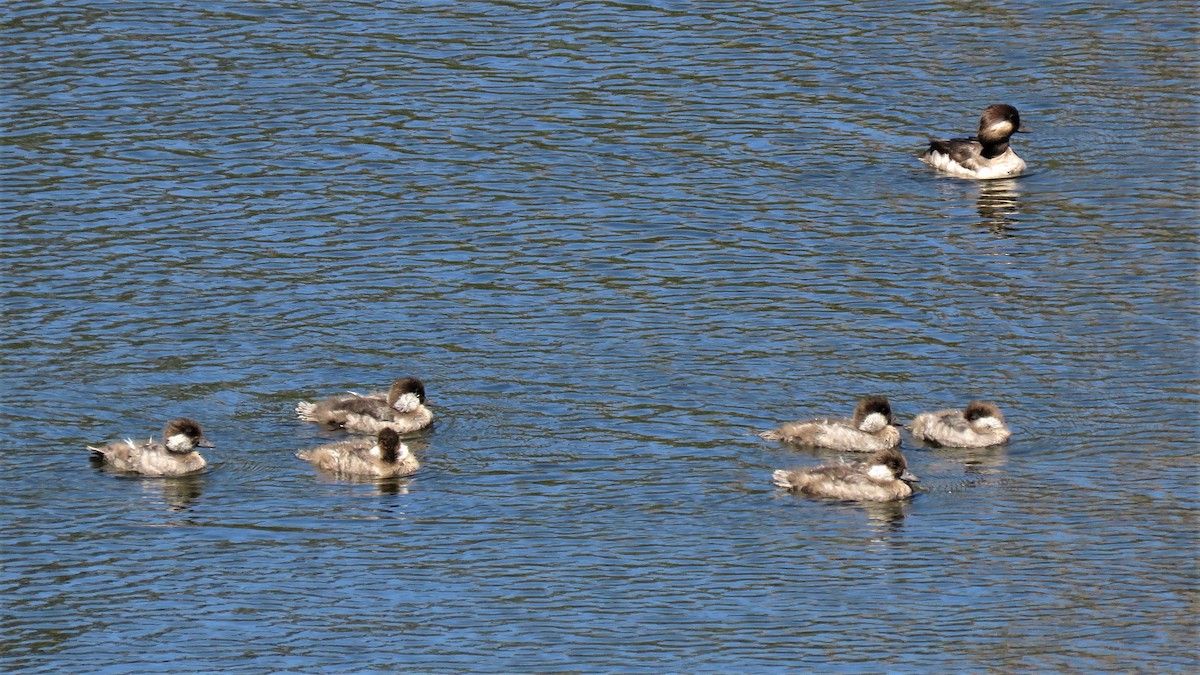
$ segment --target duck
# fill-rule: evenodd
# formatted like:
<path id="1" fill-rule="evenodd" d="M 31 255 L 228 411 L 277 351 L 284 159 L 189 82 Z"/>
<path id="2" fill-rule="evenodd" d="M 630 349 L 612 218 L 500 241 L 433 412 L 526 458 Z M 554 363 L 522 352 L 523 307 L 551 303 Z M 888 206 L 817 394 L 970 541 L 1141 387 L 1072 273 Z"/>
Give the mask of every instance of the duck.
<path id="1" fill-rule="evenodd" d="M 775 429 L 761 432 L 757 435 L 766 440 L 828 449 L 844 452 L 875 452 L 898 446 L 901 440 L 889 401 L 885 396 L 872 395 L 862 398 L 856 406 L 852 419 L 815 419 L 787 423 Z"/>
<path id="2" fill-rule="evenodd" d="M 886 448 L 875 453 L 865 461 L 848 462 L 803 469 L 773 471 L 773 482 L 777 486 L 809 496 L 843 500 L 882 502 L 902 500 L 913 496 L 912 484 L 920 480 L 908 470 L 905 458 L 897 448 Z"/>
<path id="3" fill-rule="evenodd" d="M 425 405 L 426 396 L 423 381 L 414 377 L 404 377 L 397 380 L 386 393 L 382 391 L 363 394 L 352 392 L 331 397 L 316 403 L 302 401 L 297 404 L 295 410 L 298 420 L 315 422 L 343 428 L 351 433 L 376 434 L 383 428 L 390 428 L 403 435 L 426 428 L 433 422 L 433 414 Z"/>
<path id="4" fill-rule="evenodd" d="M 213 444 L 205 438 L 199 423 L 192 419 L 181 417 L 168 422 L 163 431 L 163 442 L 159 443 L 150 438 L 144 442 L 137 442 L 129 438 L 99 446 L 85 446 L 93 455 L 102 458 L 105 463 L 113 468 L 149 476 L 177 476 L 199 472 L 207 466 L 207 461 L 195 448 L 213 448 Z"/>
<path id="5" fill-rule="evenodd" d="M 972 401 L 963 409 L 951 409 L 922 413 L 916 416 L 910 424 L 910 431 L 914 438 L 937 446 L 975 448 L 1003 444 L 1011 437 L 1011 433 L 998 406 L 993 403 L 984 401 Z"/>
<path id="6" fill-rule="evenodd" d="M 983 180 L 1012 177 L 1021 174 L 1027 166 L 1008 144 L 1013 133 L 1030 131 L 1021 125 L 1019 111 L 1009 104 L 992 104 L 984 111 L 980 118 L 977 136 L 966 138 L 930 140 L 929 147 L 920 157 L 921 161 L 942 172 L 958 177 Z"/>
<path id="7" fill-rule="evenodd" d="M 298 451 L 295 456 L 311 463 L 319 469 L 333 473 L 370 476 L 386 478 L 409 475 L 417 471 L 420 466 L 418 461 L 400 440 L 398 432 L 391 428 L 385 427 L 379 430 L 375 438 L 359 437 L 323 445 L 307 450 Z"/>

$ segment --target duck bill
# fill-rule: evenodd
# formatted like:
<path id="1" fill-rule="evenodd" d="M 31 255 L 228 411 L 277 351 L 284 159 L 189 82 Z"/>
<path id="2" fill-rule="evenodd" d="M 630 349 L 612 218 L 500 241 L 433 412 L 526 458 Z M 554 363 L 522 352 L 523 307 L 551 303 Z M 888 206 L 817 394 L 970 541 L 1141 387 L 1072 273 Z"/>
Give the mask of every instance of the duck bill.
<path id="1" fill-rule="evenodd" d="M 1032 129 L 1027 126 L 1023 124 L 1018 128 L 1014 131 L 1017 133 L 1033 133 Z"/>
<path id="2" fill-rule="evenodd" d="M 213 443 L 205 438 L 201 438 L 196 444 L 198 447 L 209 448 L 213 448 L 215 447 Z"/>
<path id="3" fill-rule="evenodd" d="M 906 469 L 901 475 L 900 479 L 907 482 L 920 482 L 919 478 Z"/>

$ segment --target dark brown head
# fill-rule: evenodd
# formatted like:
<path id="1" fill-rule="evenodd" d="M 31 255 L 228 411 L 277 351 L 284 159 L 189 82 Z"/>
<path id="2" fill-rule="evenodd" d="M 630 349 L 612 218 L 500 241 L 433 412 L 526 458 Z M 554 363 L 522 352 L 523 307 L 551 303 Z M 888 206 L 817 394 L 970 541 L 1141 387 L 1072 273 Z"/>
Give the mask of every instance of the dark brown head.
<path id="1" fill-rule="evenodd" d="M 203 447 L 210 448 L 215 446 L 205 438 L 198 422 L 189 418 L 178 418 L 169 422 L 163 430 L 163 442 L 168 451 L 173 453 L 186 454 L 192 452 L 197 447 Z"/>
<path id="2" fill-rule="evenodd" d="M 399 434 L 392 428 L 385 427 L 378 432 L 377 439 L 377 443 L 380 450 L 380 457 L 383 462 L 387 464 L 393 464 L 397 461 L 401 454 L 400 450 L 401 446 Z"/>
<path id="3" fill-rule="evenodd" d="M 889 448 L 876 453 L 867 461 L 868 469 L 868 475 L 877 480 L 901 480 L 908 483 L 919 482 L 918 478 L 907 470 L 907 461 L 897 448 Z"/>
<path id="4" fill-rule="evenodd" d="M 963 412 L 964 418 L 969 422 L 974 422 L 982 418 L 993 417 L 1000 421 L 1003 421 L 1003 416 L 999 408 L 993 403 L 981 401 L 973 401 L 966 406 Z"/>
<path id="5" fill-rule="evenodd" d="M 402 412 L 406 412 L 416 409 L 419 405 L 424 404 L 426 397 L 424 385 L 420 379 L 413 377 L 405 377 L 396 381 L 390 389 L 387 400 L 388 405 Z"/>
<path id="6" fill-rule="evenodd" d="M 875 413 L 881 414 L 888 424 L 895 422 L 892 416 L 892 404 L 889 404 L 887 396 L 864 396 L 864 399 L 858 401 L 858 406 L 854 408 L 854 425 L 862 424 L 864 419 L 870 414 Z"/>
<path id="7" fill-rule="evenodd" d="M 992 104 L 984 111 L 980 118 L 978 136 L 979 141 L 986 146 L 1007 143 L 1013 133 L 1027 130 L 1022 128 L 1019 113 L 1015 107 L 1005 104 Z"/>

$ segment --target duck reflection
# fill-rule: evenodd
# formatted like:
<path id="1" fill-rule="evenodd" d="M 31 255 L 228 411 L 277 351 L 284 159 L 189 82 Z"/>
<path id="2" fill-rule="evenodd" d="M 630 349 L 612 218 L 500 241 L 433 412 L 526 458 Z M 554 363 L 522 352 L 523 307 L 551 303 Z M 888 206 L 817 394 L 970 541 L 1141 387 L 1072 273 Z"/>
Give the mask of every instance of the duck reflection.
<path id="1" fill-rule="evenodd" d="M 192 505 L 201 495 L 205 486 L 206 474 L 194 474 L 185 476 L 154 479 L 144 479 L 140 481 L 144 492 L 150 497 L 160 499 L 169 510 L 175 512 L 183 512 L 191 510 Z"/>
<path id="2" fill-rule="evenodd" d="M 888 531 L 896 531 L 902 528 L 909 501 L 897 501 L 895 502 L 863 502 L 860 506 L 872 525 L 881 530 Z"/>
<path id="3" fill-rule="evenodd" d="M 1020 210 L 1018 183 L 1017 179 L 998 179 L 978 182 L 980 192 L 977 198 L 977 211 L 981 219 L 981 225 L 998 234 L 1008 235 L 1015 223 L 1014 217 Z"/>
<path id="4" fill-rule="evenodd" d="M 984 476 L 1000 473 L 1007 462 L 1007 455 L 1006 446 L 997 445 L 979 448 L 928 448 L 940 461 L 962 465 L 965 473 L 969 475 Z"/>
<path id="5" fill-rule="evenodd" d="M 372 476 L 337 473 L 319 471 L 314 475 L 322 484 L 331 485 L 343 485 L 372 486 L 379 495 L 405 495 L 409 493 L 409 487 L 413 480 L 411 476 L 381 478 Z"/>

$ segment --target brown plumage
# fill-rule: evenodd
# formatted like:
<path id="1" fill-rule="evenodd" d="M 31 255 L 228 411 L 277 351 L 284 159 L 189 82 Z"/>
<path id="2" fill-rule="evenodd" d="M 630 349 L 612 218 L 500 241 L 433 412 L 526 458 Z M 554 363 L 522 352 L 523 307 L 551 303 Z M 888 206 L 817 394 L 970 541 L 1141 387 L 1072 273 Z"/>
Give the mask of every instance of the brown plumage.
<path id="1" fill-rule="evenodd" d="M 893 501 L 910 497 L 913 492 L 910 482 L 919 480 L 907 471 L 907 462 L 898 449 L 888 448 L 877 452 L 865 461 L 860 461 L 787 471 L 777 469 L 773 474 L 773 482 L 778 486 L 809 496 L 843 500 L 874 501 Z"/>
<path id="2" fill-rule="evenodd" d="M 851 419 L 817 419 L 787 423 L 775 429 L 759 433 L 760 437 L 768 440 L 829 449 L 845 452 L 875 452 L 900 445 L 900 432 L 893 426 L 894 420 L 890 404 L 885 396 L 869 396 L 860 400 Z"/>
<path id="3" fill-rule="evenodd" d="M 317 403 L 301 402 L 296 405 L 297 418 L 301 420 L 321 423 L 343 428 L 353 433 L 375 434 L 384 428 L 391 428 L 402 435 L 425 428 L 433 422 L 433 414 L 425 405 L 425 391 L 423 383 L 414 376 L 398 379 L 387 392 L 374 392 L 367 394 L 348 393 L 331 397 Z"/>
<path id="4" fill-rule="evenodd" d="M 982 179 L 1002 178 L 1020 174 L 1026 167 L 1025 162 L 1014 153 L 1009 144 L 1012 133 L 1028 131 L 1021 126 L 1019 113 L 1013 106 L 1005 104 L 995 104 L 988 107 L 981 116 L 977 136 L 966 138 L 942 139 L 930 139 L 929 147 L 920 157 L 922 161 L 937 169 L 959 177 Z"/>
<path id="5" fill-rule="evenodd" d="M 134 472 L 150 476 L 175 476 L 197 472 L 205 468 L 207 462 L 195 449 L 199 447 L 210 448 L 214 445 L 205 438 L 199 424 L 194 420 L 187 418 L 176 418 L 164 427 L 162 444 L 151 438 L 144 442 L 137 442 L 130 439 L 109 443 L 103 446 L 86 446 L 90 451 L 104 460 L 106 464 L 120 470 Z"/>
<path id="6" fill-rule="evenodd" d="M 374 439 L 363 437 L 336 442 L 297 452 L 296 456 L 311 463 L 319 469 L 333 473 L 382 477 L 393 477 L 407 475 L 419 470 L 419 462 L 410 452 L 406 445 L 400 442 L 398 432 L 386 427 L 379 431 Z"/>
<path id="7" fill-rule="evenodd" d="M 915 438 L 934 445 L 950 447 L 985 447 L 1004 443 L 1011 437 L 1011 433 L 998 406 L 990 402 L 974 401 L 961 410 L 950 409 L 918 414 L 912 421 L 910 431 Z"/>

